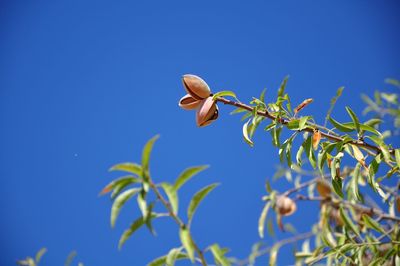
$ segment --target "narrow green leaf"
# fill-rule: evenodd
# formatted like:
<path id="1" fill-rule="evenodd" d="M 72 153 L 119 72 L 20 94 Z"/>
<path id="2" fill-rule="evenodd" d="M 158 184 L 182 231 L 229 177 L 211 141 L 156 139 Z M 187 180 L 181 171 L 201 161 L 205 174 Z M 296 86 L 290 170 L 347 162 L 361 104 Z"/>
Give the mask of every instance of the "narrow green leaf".
<path id="1" fill-rule="evenodd" d="M 350 132 L 354 131 L 354 129 L 347 127 L 335 120 L 331 117 L 329 117 L 329 120 L 333 126 L 337 129 L 342 132 Z"/>
<path id="2" fill-rule="evenodd" d="M 196 166 L 185 169 L 179 176 L 176 180 L 174 186 L 175 190 L 178 191 L 182 186 L 184 184 L 195 175 L 204 170 L 208 168 L 208 166 L 207 165 L 203 165 L 201 166 Z"/>
<path id="3" fill-rule="evenodd" d="M 174 187 L 174 186 L 170 184 L 165 182 L 166 183 L 162 183 L 161 185 L 165 192 L 171 205 L 174 214 L 177 214 L 178 212 L 178 197 L 177 192 Z"/>
<path id="4" fill-rule="evenodd" d="M 346 106 L 346 110 L 350 116 L 353 121 L 355 127 L 357 132 L 360 133 L 360 123 L 358 118 L 355 113 L 354 113 L 350 107 Z"/>
<path id="5" fill-rule="evenodd" d="M 167 256 L 163 256 L 155 259 L 151 262 L 146 265 L 148 266 L 165 266 L 167 262 L 166 263 Z M 176 260 L 188 259 L 186 258 L 188 258 L 186 254 L 182 253 L 179 253 L 176 258 Z"/>
<path id="6" fill-rule="evenodd" d="M 265 97 L 266 89 L 264 89 L 261 93 L 259 100 L 260 99 L 264 104 L 265 102 Z"/>
<path id="7" fill-rule="evenodd" d="M 136 231 L 141 227 L 144 225 L 145 221 L 143 217 L 140 217 L 134 221 L 130 226 L 130 227 L 123 232 L 119 241 L 118 247 L 120 250 L 125 243 L 135 231 Z M 153 219 L 157 217 L 157 215 L 155 214 L 151 214 L 149 217 L 149 219 Z"/>
<path id="8" fill-rule="evenodd" d="M 233 111 L 230 113 L 232 115 L 245 112 L 248 112 L 248 110 L 238 107 L 239 108 L 237 108 Z"/>
<path id="9" fill-rule="evenodd" d="M 108 170 L 111 171 L 122 171 L 134 174 L 138 176 L 141 176 L 142 172 L 142 167 L 139 165 L 135 163 L 125 162 L 127 163 L 123 163 L 117 164 L 113 166 Z"/>
<path id="10" fill-rule="evenodd" d="M 217 100 L 215 99 L 219 97 L 224 97 L 229 96 L 234 98 L 237 99 L 236 94 L 234 92 L 226 90 L 227 91 L 222 91 L 218 92 L 213 95 L 213 100 Z"/>
<path id="11" fill-rule="evenodd" d="M 149 212 L 149 210 L 146 199 L 146 193 L 142 189 L 138 195 L 137 200 L 138 206 L 141 211 L 142 215 L 143 216 L 145 220 L 147 220 Z"/>
<path id="12" fill-rule="evenodd" d="M 368 125 L 364 124 L 359 124 L 359 128 L 362 130 L 370 132 L 381 137 L 382 135 L 381 133 L 374 128 Z M 345 122 L 347 123 L 342 123 L 342 125 L 350 129 L 354 129 L 355 130 L 357 129 L 353 122 Z"/>
<path id="13" fill-rule="evenodd" d="M 142 154 L 142 166 L 144 174 L 144 177 L 145 179 L 147 174 L 148 176 L 149 165 L 150 157 L 153 146 L 155 142 L 159 137 L 159 135 L 156 135 L 147 142 L 144 147 Z"/>
<path id="14" fill-rule="evenodd" d="M 348 228 L 352 231 L 358 236 L 360 235 L 360 233 L 357 227 L 353 222 L 349 216 L 347 214 L 341 206 L 339 209 L 340 215 L 342 218 L 347 228 Z"/>
<path id="15" fill-rule="evenodd" d="M 335 97 L 332 98 L 330 102 L 330 107 L 327 113 L 325 120 L 324 126 L 326 126 L 328 119 L 329 119 L 332 112 L 337 101 L 342 94 L 342 93 L 344 89 L 344 87 L 339 87 L 337 91 Z"/>
<path id="16" fill-rule="evenodd" d="M 278 97 L 283 97 L 284 93 L 289 77 L 290 76 L 286 76 L 283 80 L 278 90 Z"/>
<path id="17" fill-rule="evenodd" d="M 252 148 L 254 144 L 249 137 L 248 133 L 249 129 L 248 131 L 249 124 L 251 120 L 247 120 L 249 121 L 243 124 L 242 132 L 244 139 L 246 142 L 247 143 L 248 143 Z"/>
<path id="18" fill-rule="evenodd" d="M 111 210 L 111 215 L 110 219 L 111 227 L 114 227 L 118 216 L 122 207 L 129 199 L 140 191 L 140 189 L 138 188 L 133 188 L 128 190 L 127 190 L 122 193 L 114 200 Z"/>
<path id="19" fill-rule="evenodd" d="M 362 198 L 359 191 L 359 187 L 358 180 L 359 180 L 361 164 L 359 163 L 357 163 L 352 173 L 352 178 L 350 184 L 350 191 L 352 195 L 353 198 L 358 201 L 362 201 Z"/>
<path id="20" fill-rule="evenodd" d="M 385 231 L 381 228 L 380 224 L 373 219 L 369 216 L 363 213 L 362 218 L 366 226 L 374 230 L 383 234 L 385 234 Z"/>
<path id="21" fill-rule="evenodd" d="M 301 158 L 304 151 L 304 147 L 302 146 L 300 146 L 297 153 L 296 154 L 296 159 L 297 163 L 301 168 L 302 164 Z"/>
<path id="22" fill-rule="evenodd" d="M 67 258 L 64 264 L 66 266 L 70 266 L 72 262 L 77 255 L 77 252 L 75 251 L 71 251 L 67 257 Z"/>
<path id="23" fill-rule="evenodd" d="M 39 264 L 41 260 L 41 259 L 43 256 L 47 251 L 47 249 L 46 248 L 42 248 L 36 253 L 35 260 L 36 264 Z"/>
<path id="24" fill-rule="evenodd" d="M 189 231 L 186 227 L 184 227 L 180 229 L 180 234 L 179 232 L 181 242 L 186 251 L 186 252 L 192 263 L 194 263 L 195 257 L 195 251 L 194 244 Z"/>
<path id="25" fill-rule="evenodd" d="M 127 184 L 128 185 L 130 184 L 139 182 L 139 180 L 133 176 L 131 175 L 126 175 L 128 176 L 124 176 L 112 181 L 105 186 L 100 193 L 100 195 L 103 195 L 108 193 L 112 191 L 123 184 Z"/>
<path id="26" fill-rule="evenodd" d="M 396 162 L 398 167 L 400 168 L 400 149 L 395 149 L 395 156 Z"/>
<path id="27" fill-rule="evenodd" d="M 111 198 L 114 199 L 118 195 L 127 187 L 132 184 L 141 182 L 137 179 L 124 179 L 126 180 L 122 180 L 116 184 L 115 185 L 112 193 L 111 194 Z"/>
<path id="28" fill-rule="evenodd" d="M 210 249 L 214 257 L 215 261 L 219 264 L 223 266 L 229 266 L 231 265 L 227 258 L 225 256 L 223 251 L 219 246 L 218 244 L 212 244 L 214 245 L 210 246 Z"/>
<path id="29" fill-rule="evenodd" d="M 272 144 L 276 147 L 280 147 L 280 136 L 282 129 L 282 127 L 276 127 L 271 130 L 272 142 Z"/>
<path id="30" fill-rule="evenodd" d="M 311 117 L 309 116 L 304 116 L 300 118 L 299 121 L 299 126 L 298 130 L 304 130 L 302 129 L 306 128 L 306 124 L 308 120 Z"/>
<path id="31" fill-rule="evenodd" d="M 189 222 L 190 223 L 197 208 L 201 202 L 215 187 L 219 185 L 220 184 L 214 183 L 203 188 L 196 193 L 191 200 L 189 205 L 187 213 Z"/>
<path id="32" fill-rule="evenodd" d="M 298 119 L 292 119 L 294 120 L 290 120 L 286 125 L 287 128 L 293 130 L 299 130 L 299 124 L 300 120 Z"/>
<path id="33" fill-rule="evenodd" d="M 265 205 L 261 213 L 258 223 L 258 230 L 260 238 L 264 238 L 264 234 L 265 220 L 267 216 L 269 208 L 270 208 L 271 203 L 269 200 Z"/>
<path id="34" fill-rule="evenodd" d="M 277 257 L 280 246 L 279 244 L 275 244 L 271 249 L 270 251 L 269 266 L 274 266 L 276 265 Z"/>
<path id="35" fill-rule="evenodd" d="M 335 192 L 338 196 L 342 198 L 344 197 L 342 189 L 342 182 L 341 178 L 333 178 L 331 179 L 332 185 L 332 186 Z"/>
<path id="36" fill-rule="evenodd" d="M 310 162 L 311 165 L 315 170 L 316 166 L 316 160 L 313 148 L 312 147 L 312 136 L 309 136 L 303 144 L 302 146 L 304 146 L 304 149 Z"/>
<path id="37" fill-rule="evenodd" d="M 178 247 L 180 248 L 175 248 L 171 249 L 167 255 L 165 263 L 168 266 L 174 266 L 175 264 L 175 262 L 179 254 L 181 253 L 182 247 Z"/>

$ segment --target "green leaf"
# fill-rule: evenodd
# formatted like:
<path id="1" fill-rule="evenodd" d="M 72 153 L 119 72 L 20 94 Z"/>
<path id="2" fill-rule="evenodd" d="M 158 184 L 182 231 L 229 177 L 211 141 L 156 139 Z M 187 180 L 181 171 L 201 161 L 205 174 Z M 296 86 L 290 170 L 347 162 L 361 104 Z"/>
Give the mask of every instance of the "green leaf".
<path id="1" fill-rule="evenodd" d="M 36 253 L 35 260 L 36 264 L 39 264 L 41 260 L 41 259 L 43 256 L 47 251 L 47 249 L 46 248 L 42 248 Z"/>
<path id="2" fill-rule="evenodd" d="M 204 170 L 208 168 L 208 166 L 207 165 L 203 165 L 201 166 L 196 166 L 185 169 L 179 176 L 176 180 L 174 186 L 175 190 L 178 191 L 182 186 L 184 184 L 195 175 Z"/>
<path id="3" fill-rule="evenodd" d="M 77 255 L 77 252 L 75 251 L 71 251 L 67 257 L 67 258 L 64 264 L 66 266 L 70 266 L 72 262 Z"/>
<path id="4" fill-rule="evenodd" d="M 333 126 L 337 129 L 342 132 L 350 132 L 354 131 L 354 129 L 347 127 L 344 125 L 335 120 L 331 117 L 329 117 L 329 120 Z"/>
<path id="5" fill-rule="evenodd" d="M 298 119 L 294 119 L 289 121 L 288 122 L 286 125 L 287 128 L 293 130 L 299 130 L 299 124 L 300 120 Z"/>
<path id="6" fill-rule="evenodd" d="M 112 181 L 105 186 L 100 193 L 100 195 L 103 195 L 108 193 L 125 184 L 128 185 L 134 183 L 138 183 L 139 181 L 138 179 L 133 176 L 129 175 L 125 176 L 124 176 Z M 119 192 L 124 188 L 123 186 L 121 190 L 119 190 Z"/>
<path id="7" fill-rule="evenodd" d="M 283 97 L 284 93 L 287 83 L 287 82 L 289 78 L 289 76 L 286 76 L 283 80 L 278 90 L 278 97 Z"/>
<path id="8" fill-rule="evenodd" d="M 358 181 L 359 180 L 361 164 L 359 163 L 357 163 L 352 173 L 352 178 L 350 184 L 350 191 L 353 198 L 358 201 L 362 201 L 362 196 L 360 195 Z"/>
<path id="9" fill-rule="evenodd" d="M 357 226 L 355 225 L 351 219 L 344 210 L 342 206 L 340 206 L 339 211 L 342 218 L 347 228 L 348 228 L 352 231 L 358 236 L 360 236 L 360 233 Z"/>
<path id="10" fill-rule="evenodd" d="M 116 199 L 114 198 L 121 193 L 126 187 L 132 184 L 140 182 L 138 179 L 133 179 L 135 180 L 129 179 L 124 179 L 126 180 L 122 180 L 116 184 L 115 185 L 112 193 L 111 196 L 112 199 Z"/>
<path id="11" fill-rule="evenodd" d="M 277 257 L 280 246 L 279 244 L 275 244 L 271 249 L 270 251 L 269 266 L 274 266 L 276 265 Z"/>
<path id="12" fill-rule="evenodd" d="M 146 199 L 146 192 L 145 194 L 144 190 L 141 190 L 137 198 L 137 200 L 138 206 L 141 211 L 142 215 L 144 218 L 144 220 L 147 220 L 149 212 L 149 210 Z"/>
<path id="13" fill-rule="evenodd" d="M 313 148 L 312 147 L 312 136 L 309 136 L 306 140 L 302 145 L 303 146 L 309 160 L 311 165 L 315 170 L 316 167 L 316 160 Z"/>
<path id="14" fill-rule="evenodd" d="M 113 166 L 108 170 L 111 171 L 122 171 L 134 174 L 138 176 L 141 176 L 142 172 L 142 167 L 139 165 L 135 163 L 125 162 L 127 163 L 123 163 L 117 164 Z"/>
<path id="15" fill-rule="evenodd" d="M 304 130 L 302 129 L 306 128 L 306 124 L 308 120 L 310 117 L 311 116 L 304 116 L 300 118 L 299 122 L 299 126 L 298 130 Z"/>
<path id="16" fill-rule="evenodd" d="M 136 231 L 141 227 L 143 226 L 145 222 L 144 217 L 140 217 L 134 221 L 130 226 L 129 228 L 124 231 L 119 241 L 118 247 L 120 250 L 125 243 L 135 231 Z M 153 213 L 149 217 L 149 219 L 153 219 L 157 217 L 157 215 Z"/>
<path id="17" fill-rule="evenodd" d="M 385 234 L 385 231 L 381 228 L 380 224 L 373 219 L 369 216 L 363 213 L 362 218 L 365 224 L 368 228 L 374 229 L 374 230 L 383 234 Z"/>
<path id="18" fill-rule="evenodd" d="M 344 87 L 339 87 L 337 91 L 335 97 L 332 98 L 330 102 L 330 107 L 327 113 L 325 120 L 324 126 L 326 126 L 327 122 L 328 118 L 329 119 L 332 112 L 337 101 L 342 94 L 342 93 L 344 89 Z"/>
<path id="19" fill-rule="evenodd" d="M 301 168 L 302 163 L 301 158 L 304 151 L 304 147 L 302 146 L 300 146 L 297 153 L 296 154 L 296 159 L 297 163 Z"/>
<path id="20" fill-rule="evenodd" d="M 368 125 L 364 124 L 359 124 L 359 126 L 361 130 L 370 132 L 381 137 L 382 137 L 382 134 L 374 128 Z M 342 123 L 343 126 L 350 128 L 355 130 L 356 128 L 353 122 L 345 122 L 347 123 Z"/>
<path id="21" fill-rule="evenodd" d="M 271 130 L 272 142 L 272 144 L 276 147 L 280 147 L 280 134 L 282 130 L 282 127 L 276 127 Z"/>
<path id="22" fill-rule="evenodd" d="M 400 149 L 395 149 L 395 156 L 396 162 L 398 167 L 400 168 Z"/>
<path id="23" fill-rule="evenodd" d="M 161 185 L 165 192 L 171 205 L 173 211 L 175 215 L 178 213 L 178 197 L 177 192 L 174 187 L 174 186 L 170 184 L 165 182 L 166 183 L 162 183 Z"/>
<path id="24" fill-rule="evenodd" d="M 258 230 L 260 238 L 264 238 L 264 234 L 265 220 L 267 216 L 269 208 L 270 208 L 271 203 L 269 200 L 265 205 L 261 213 L 258 223 Z"/>
<path id="25" fill-rule="evenodd" d="M 150 157 L 153 146 L 155 142 L 159 137 L 159 135 L 156 135 L 147 142 L 144 147 L 142 154 L 142 160 L 143 176 L 146 180 L 148 177 L 149 165 Z"/>
<path id="26" fill-rule="evenodd" d="M 245 112 L 247 112 L 249 111 L 240 107 L 237 108 L 233 111 L 230 113 L 232 115 Z"/>
<path id="27" fill-rule="evenodd" d="M 168 256 L 164 256 L 157 258 L 151 262 L 146 265 L 148 266 L 165 266 L 167 262 L 166 263 L 167 257 Z M 186 254 L 182 253 L 179 253 L 176 258 L 176 260 L 188 259 L 186 258 L 188 258 Z"/>
<path id="28" fill-rule="evenodd" d="M 223 251 L 219 246 L 218 244 L 213 244 L 210 248 L 211 251 L 217 264 L 224 266 L 229 266 L 231 265 L 227 258 L 225 256 Z"/>
<path id="29" fill-rule="evenodd" d="M 111 215 L 110 219 L 111 227 L 114 227 L 117 218 L 123 205 L 133 196 L 139 192 L 141 190 L 138 188 L 133 188 L 128 190 L 127 190 L 122 193 L 114 200 L 111 210 Z"/>
<path id="30" fill-rule="evenodd" d="M 261 93 L 259 100 L 260 99 L 264 104 L 265 102 L 265 97 L 266 89 L 264 89 Z"/>
<path id="31" fill-rule="evenodd" d="M 168 266 L 174 266 L 175 262 L 178 257 L 179 254 L 181 253 L 182 247 L 178 248 L 175 248 L 171 249 L 167 255 L 165 263 Z"/>
<path id="32" fill-rule="evenodd" d="M 184 227 L 180 229 L 180 234 L 179 232 L 181 242 L 186 251 L 188 256 L 190 259 L 192 263 L 194 263 L 195 257 L 195 249 L 194 244 L 189 231 L 186 227 Z"/>
<path id="33" fill-rule="evenodd" d="M 249 137 L 248 132 L 249 134 L 249 128 L 248 130 L 249 124 L 251 120 L 248 120 L 247 122 L 243 124 L 242 132 L 243 134 L 244 140 L 248 143 L 252 148 L 254 144 Z"/>
<path id="34" fill-rule="evenodd" d="M 323 171 L 323 168 L 328 156 L 328 154 L 330 154 L 335 147 L 336 144 L 334 143 L 329 143 L 325 146 L 324 147 L 321 156 L 319 156 L 318 165 L 320 171 Z"/>
<path id="35" fill-rule="evenodd" d="M 333 178 L 331 179 L 332 185 L 332 186 L 335 192 L 338 196 L 342 198 L 344 197 L 342 189 L 342 182 L 341 178 Z"/>
<path id="36" fill-rule="evenodd" d="M 189 222 L 190 223 L 197 208 L 201 202 L 215 187 L 219 185 L 220 184 L 214 183 L 203 188 L 194 195 L 190 202 L 187 213 Z"/>
<path id="37" fill-rule="evenodd" d="M 358 118 L 355 113 L 354 113 L 350 107 L 346 106 L 346 110 L 350 116 L 353 121 L 355 127 L 358 133 L 360 133 L 360 123 Z"/>
<path id="38" fill-rule="evenodd" d="M 217 100 L 215 99 L 219 97 L 224 97 L 229 96 L 234 98 L 237 99 L 237 98 L 234 92 L 230 91 L 229 91 L 225 90 L 227 91 L 222 91 L 218 92 L 213 95 L 213 100 Z"/>

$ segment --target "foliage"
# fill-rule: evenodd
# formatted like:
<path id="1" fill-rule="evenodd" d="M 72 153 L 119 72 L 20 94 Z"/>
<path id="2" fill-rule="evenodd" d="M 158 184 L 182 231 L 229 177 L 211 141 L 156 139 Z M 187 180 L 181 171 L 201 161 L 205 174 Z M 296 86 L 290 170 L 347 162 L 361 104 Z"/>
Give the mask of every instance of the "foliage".
<path id="1" fill-rule="evenodd" d="M 39 266 L 41 260 L 44 255 L 47 251 L 47 249 L 46 248 L 42 248 L 36 253 L 35 258 L 33 258 L 28 256 L 28 257 L 22 260 L 18 260 L 17 263 L 17 265 L 26 266 Z M 74 259 L 77 255 L 77 253 L 76 251 L 72 251 L 67 257 L 65 262 L 64 265 L 66 266 L 71 266 Z M 79 261 L 78 266 L 84 266 L 84 264 L 80 262 Z"/>
<path id="2" fill-rule="evenodd" d="M 136 230 L 144 226 L 154 234 L 152 221 L 161 217 L 170 217 L 177 223 L 181 246 L 173 248 L 166 254 L 148 265 L 173 265 L 177 259 L 189 260 L 193 263 L 209 264 L 204 253 L 211 253 L 216 265 L 253 265 L 259 256 L 269 255 L 269 265 L 276 265 L 281 246 L 302 242 L 302 249 L 296 249 L 295 256 L 296 265 L 324 262 L 328 264 L 375 265 L 388 265 L 400 263 L 400 231 L 399 226 L 400 218 L 396 214 L 400 209 L 400 198 L 398 194 L 398 179 L 400 171 L 400 149 L 392 146 L 389 140 L 392 135 L 397 135 L 400 124 L 400 106 L 397 94 L 377 91 L 372 99 L 365 95 L 361 95 L 367 106 L 363 114 L 374 113 L 374 118 L 364 121 L 347 105 L 348 122 L 337 121 L 332 114 L 334 106 L 343 92 L 343 87 L 339 88 L 327 113 L 324 126 L 318 125 L 312 115 L 301 115 L 314 100 L 306 99 L 293 108 L 289 95 L 285 90 L 289 78 L 284 78 L 274 102 L 265 102 L 265 90 L 248 104 L 240 102 L 235 93 L 230 91 L 223 91 L 213 94 L 205 81 L 194 75 L 185 75 L 182 80 L 187 93 L 180 101 L 180 106 L 187 110 L 196 110 L 196 120 L 199 127 L 206 126 L 216 121 L 218 114 L 218 102 L 238 107 L 231 114 L 241 114 L 243 123 L 242 131 L 245 142 L 251 146 L 255 145 L 253 136 L 265 121 L 264 131 L 270 132 L 272 143 L 278 150 L 278 155 L 282 163 L 273 180 L 267 180 L 263 207 L 258 224 L 258 231 L 261 239 L 265 238 L 266 223 L 269 235 L 274 235 L 273 215 L 280 230 L 296 232 L 295 228 L 284 220 L 298 210 L 301 201 L 316 201 L 320 203 L 319 221 L 311 226 L 309 232 L 295 234 L 290 238 L 282 239 L 269 246 L 262 248 L 262 242 L 255 244 L 249 257 L 242 260 L 227 256 L 228 250 L 215 243 L 201 250 L 191 232 L 192 219 L 199 204 L 218 184 L 212 184 L 198 191 L 192 198 L 188 210 L 186 223 L 179 215 L 178 189 L 207 166 L 191 167 L 182 172 L 173 184 L 165 182 L 155 183 L 150 175 L 149 163 L 151 150 L 158 136 L 154 137 L 146 144 L 142 154 L 142 164 L 124 163 L 113 166 L 110 171 L 123 171 L 125 175 L 111 182 L 102 190 L 101 194 L 111 193 L 111 197 L 114 201 L 111 213 L 111 223 L 113 227 L 123 205 L 136 196 L 141 214 L 123 234 L 119 244 L 120 249 Z M 282 192 L 273 189 L 271 182 L 280 179 L 284 176 L 293 188 Z M 393 129 L 385 129 L 383 117 L 393 119 Z M 165 213 L 155 212 L 154 207 L 159 204 L 164 205 Z M 374 203 L 373 198 L 380 198 L 382 206 Z M 389 80 L 392 85 L 398 86 L 399 81 Z M 156 197 L 149 197 L 152 192 Z"/>

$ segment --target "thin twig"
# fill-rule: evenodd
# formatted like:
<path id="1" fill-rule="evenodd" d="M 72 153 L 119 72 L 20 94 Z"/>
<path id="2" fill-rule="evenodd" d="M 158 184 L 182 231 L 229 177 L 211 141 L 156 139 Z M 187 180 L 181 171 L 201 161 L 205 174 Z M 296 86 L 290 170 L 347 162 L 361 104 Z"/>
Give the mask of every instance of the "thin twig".
<path id="1" fill-rule="evenodd" d="M 168 211 L 170 217 L 171 216 L 172 217 L 181 229 L 186 227 L 185 223 L 174 213 L 171 204 L 167 201 L 154 183 L 150 177 L 149 179 L 149 184 L 152 189 L 155 193 L 157 197 L 162 203 Z M 196 252 L 200 259 L 201 263 L 203 266 L 207 266 L 207 262 L 206 261 L 203 253 L 195 243 L 193 240 L 193 245 Z"/>
<path id="2" fill-rule="evenodd" d="M 389 214 L 385 213 L 380 210 L 375 208 L 349 202 L 350 201 L 342 200 L 332 201 L 331 199 L 324 197 L 311 197 L 303 195 L 297 195 L 296 199 L 298 200 L 313 201 L 324 201 L 324 203 L 328 203 L 333 206 L 338 207 L 339 207 L 341 203 L 342 205 L 348 208 L 350 207 L 359 211 L 362 213 L 366 213 L 372 215 L 380 216 L 382 219 L 391 220 L 395 221 L 400 222 L 400 217 L 393 216 Z"/>

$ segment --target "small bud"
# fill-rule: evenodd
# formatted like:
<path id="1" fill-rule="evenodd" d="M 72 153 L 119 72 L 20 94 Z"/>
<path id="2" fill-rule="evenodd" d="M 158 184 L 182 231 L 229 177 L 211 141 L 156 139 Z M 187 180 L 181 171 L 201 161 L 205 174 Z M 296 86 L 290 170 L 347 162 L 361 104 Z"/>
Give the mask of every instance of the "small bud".
<path id="1" fill-rule="evenodd" d="M 321 137 L 321 132 L 317 129 L 315 129 L 313 134 L 312 141 L 313 149 L 316 150 L 318 149 L 318 147 Z"/>
<path id="2" fill-rule="evenodd" d="M 276 202 L 276 209 L 279 214 L 283 216 L 288 216 L 292 214 L 296 211 L 297 207 L 295 202 L 291 199 L 289 197 L 283 196 L 278 196 Z"/>
<path id="3" fill-rule="evenodd" d="M 198 100 L 201 100 L 206 98 L 210 96 L 211 92 L 209 87 L 205 81 L 196 75 L 187 74 L 182 77 L 183 84 L 187 92 L 194 98 Z"/>
<path id="4" fill-rule="evenodd" d="M 195 109 L 200 106 L 201 102 L 201 100 L 198 100 L 192 97 L 191 95 L 187 94 L 181 98 L 179 102 L 179 106 L 183 109 L 187 110 L 191 110 Z"/>
<path id="5" fill-rule="evenodd" d="M 314 99 L 310 98 L 305 100 L 294 109 L 294 114 L 296 114 L 308 105 L 314 101 L 312 100 Z"/>
<path id="6" fill-rule="evenodd" d="M 201 101 L 201 104 L 197 111 L 196 116 L 196 122 L 199 127 L 207 126 L 208 125 L 212 122 L 218 118 L 218 108 L 215 102 L 212 98 L 213 97 L 209 97 L 206 99 Z"/>

